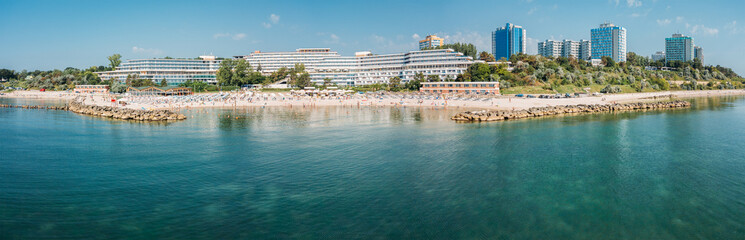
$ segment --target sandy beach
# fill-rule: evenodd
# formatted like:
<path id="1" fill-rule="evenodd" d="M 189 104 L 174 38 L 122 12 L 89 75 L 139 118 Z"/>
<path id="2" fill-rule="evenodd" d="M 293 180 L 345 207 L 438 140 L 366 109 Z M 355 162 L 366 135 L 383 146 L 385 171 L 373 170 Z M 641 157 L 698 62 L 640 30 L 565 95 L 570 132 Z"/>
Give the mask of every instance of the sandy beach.
<path id="1" fill-rule="evenodd" d="M 86 104 L 105 106 L 119 106 L 134 109 L 169 109 L 174 110 L 211 107 L 306 107 L 333 106 L 390 106 L 456 108 L 467 110 L 474 109 L 505 110 L 518 110 L 539 107 L 566 105 L 623 103 L 702 97 L 745 95 L 745 89 L 730 90 L 674 91 L 639 93 L 612 94 L 574 98 L 566 98 L 548 99 L 507 96 L 452 96 L 426 95 L 415 93 L 354 94 L 349 95 L 325 97 L 293 96 L 289 93 L 235 92 L 212 93 L 162 97 L 150 96 L 125 96 L 78 94 L 66 92 L 15 91 L 10 93 L 4 93 L 1 97 L 16 98 L 72 100 L 77 97 L 84 97 Z M 112 103 L 111 98 L 119 99 L 116 103 Z"/>

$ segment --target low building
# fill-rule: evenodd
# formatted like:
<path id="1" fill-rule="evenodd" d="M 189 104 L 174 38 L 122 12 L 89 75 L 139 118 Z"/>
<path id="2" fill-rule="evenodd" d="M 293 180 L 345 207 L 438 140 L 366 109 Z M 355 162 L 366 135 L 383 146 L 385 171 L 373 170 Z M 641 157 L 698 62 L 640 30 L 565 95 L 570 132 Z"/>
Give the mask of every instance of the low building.
<path id="1" fill-rule="evenodd" d="M 355 86 L 386 83 L 393 77 L 399 77 L 402 83 L 406 83 L 414 79 L 417 74 L 434 75 L 442 79 L 455 79 L 460 74 L 465 72 L 470 65 L 476 62 L 484 62 L 450 49 L 441 49 L 417 51 L 412 51 L 404 53 L 376 55 L 368 51 L 356 52 L 354 56 L 342 56 L 325 47 L 321 49 L 298 49 L 293 52 L 255 52 L 249 55 L 241 56 L 234 56 L 238 59 L 244 59 L 254 68 L 261 67 L 261 73 L 267 76 L 283 68 L 290 69 L 297 63 L 302 63 L 309 74 L 311 82 L 315 85 L 322 85 L 326 83 L 326 79 L 331 79 L 331 83 L 338 86 Z M 277 88 L 282 86 L 271 86 L 268 88 Z M 274 84 L 284 85 L 279 82 Z"/>
<path id="2" fill-rule="evenodd" d="M 427 93 L 433 93 L 446 94 L 450 93 L 455 94 L 489 94 L 500 95 L 499 82 L 422 82 L 421 85 L 420 92 Z"/>
<path id="3" fill-rule="evenodd" d="M 100 93 L 104 94 L 109 92 L 109 86 L 107 85 L 76 85 L 76 86 L 73 91 L 76 93 L 80 93 L 91 94 Z"/>
<path id="4" fill-rule="evenodd" d="M 127 93 L 131 95 L 156 95 L 163 96 L 184 95 L 188 95 L 192 94 L 191 88 L 176 86 L 168 86 L 164 87 L 154 86 L 150 86 L 146 87 L 127 87 Z"/>
<path id="5" fill-rule="evenodd" d="M 103 81 L 112 80 L 118 81 L 124 83 L 129 75 L 139 79 L 149 79 L 159 84 L 164 78 L 169 85 L 174 86 L 190 81 L 188 80 L 206 82 L 212 84 L 217 84 L 216 73 L 220 66 L 221 61 L 214 56 L 201 56 L 197 59 L 184 59 L 164 58 L 128 60 L 112 71 L 95 72 Z"/>

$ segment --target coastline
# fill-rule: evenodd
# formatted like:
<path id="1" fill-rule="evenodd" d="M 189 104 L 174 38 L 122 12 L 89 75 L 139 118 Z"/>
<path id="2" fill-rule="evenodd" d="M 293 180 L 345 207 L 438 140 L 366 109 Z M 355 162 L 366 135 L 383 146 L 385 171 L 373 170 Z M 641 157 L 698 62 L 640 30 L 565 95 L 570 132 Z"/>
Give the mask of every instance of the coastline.
<path id="1" fill-rule="evenodd" d="M 223 97 L 219 99 L 208 99 L 200 101 L 184 101 L 166 97 L 124 97 L 119 99 L 127 102 L 127 106 L 120 106 L 111 102 L 111 95 L 90 95 L 60 92 L 16 91 L 0 96 L 6 98 L 73 100 L 77 97 L 85 96 L 84 103 L 88 105 L 107 106 L 115 106 L 132 109 L 157 110 L 174 110 L 204 108 L 259 107 L 302 107 L 339 106 L 344 107 L 373 106 L 438 107 L 481 110 L 525 110 L 529 108 L 580 105 L 597 105 L 644 102 L 702 97 L 733 96 L 740 96 L 745 95 L 745 90 L 741 89 L 729 90 L 671 91 L 639 93 L 625 93 L 575 98 L 544 99 L 536 98 L 519 98 L 512 96 L 496 96 L 485 101 L 481 99 L 475 100 L 464 100 L 451 98 L 441 99 L 428 99 L 406 98 L 405 93 L 387 93 L 383 96 L 357 95 L 324 98 L 316 97 L 294 97 L 272 93 L 220 93 Z M 195 94 L 189 96 L 206 98 L 217 95 L 217 93 L 209 94 Z"/>

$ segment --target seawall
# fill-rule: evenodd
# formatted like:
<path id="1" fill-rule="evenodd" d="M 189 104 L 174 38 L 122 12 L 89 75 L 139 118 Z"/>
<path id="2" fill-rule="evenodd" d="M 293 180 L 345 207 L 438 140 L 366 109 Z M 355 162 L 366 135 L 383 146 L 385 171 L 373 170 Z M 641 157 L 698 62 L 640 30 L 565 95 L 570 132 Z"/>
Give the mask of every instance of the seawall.
<path id="1" fill-rule="evenodd" d="M 605 104 L 577 105 L 562 106 L 537 107 L 524 110 L 508 111 L 489 111 L 485 110 L 479 111 L 470 111 L 457 114 L 450 119 L 463 122 L 486 122 L 512 120 L 539 117 L 566 114 L 589 113 L 598 113 L 624 111 L 660 109 L 683 108 L 690 107 L 690 103 L 686 101 L 679 100 L 675 101 L 644 103 Z"/>
<path id="2" fill-rule="evenodd" d="M 32 105 L 16 105 L 0 104 L 0 108 L 14 108 L 31 109 L 60 110 L 69 111 L 80 114 L 109 118 L 125 120 L 148 121 L 161 121 L 182 120 L 187 119 L 185 115 L 166 110 L 139 110 L 106 106 L 86 105 L 76 99 L 65 106 Z"/>

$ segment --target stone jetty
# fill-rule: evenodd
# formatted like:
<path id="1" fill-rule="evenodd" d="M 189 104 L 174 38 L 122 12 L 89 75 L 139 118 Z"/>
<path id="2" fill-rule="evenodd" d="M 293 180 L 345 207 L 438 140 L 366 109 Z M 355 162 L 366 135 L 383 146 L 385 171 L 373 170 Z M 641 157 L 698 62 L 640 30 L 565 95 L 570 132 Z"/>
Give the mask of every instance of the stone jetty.
<path id="1" fill-rule="evenodd" d="M 75 113 L 110 118 L 125 120 L 150 121 L 182 120 L 187 119 L 185 115 L 172 112 L 168 110 L 141 110 L 107 106 L 86 105 L 81 102 L 76 100 L 71 102 L 68 106 L 68 110 Z"/>
<path id="2" fill-rule="evenodd" d="M 125 120 L 148 121 L 158 121 L 181 120 L 187 119 L 185 115 L 172 112 L 168 110 L 140 110 L 106 106 L 85 105 L 81 101 L 75 100 L 64 106 L 36 105 L 14 105 L 0 104 L 0 108 L 12 108 L 33 109 L 56 110 L 60 110 L 69 111 L 80 114 Z"/>
<path id="3" fill-rule="evenodd" d="M 592 113 L 615 112 L 622 111 L 645 110 L 680 108 L 685 108 L 690 107 L 690 102 L 678 100 L 676 101 L 640 103 L 610 104 L 572 105 L 564 106 L 536 107 L 524 110 L 506 111 L 489 111 L 485 110 L 479 111 L 472 111 L 455 114 L 451 119 L 456 121 L 471 122 L 485 122 L 510 120 L 548 116 L 566 114 Z"/>

